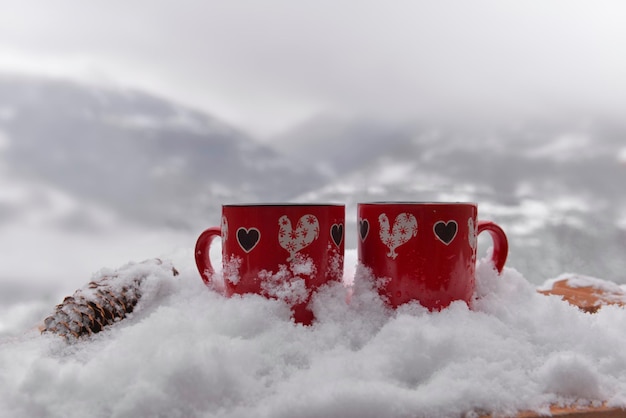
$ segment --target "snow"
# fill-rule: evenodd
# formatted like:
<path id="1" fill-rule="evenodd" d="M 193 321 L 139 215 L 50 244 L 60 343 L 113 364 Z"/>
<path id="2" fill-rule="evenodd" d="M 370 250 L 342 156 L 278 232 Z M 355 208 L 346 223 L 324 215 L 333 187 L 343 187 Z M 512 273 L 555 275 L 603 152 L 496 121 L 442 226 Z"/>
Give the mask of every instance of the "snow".
<path id="1" fill-rule="evenodd" d="M 587 158 L 592 150 L 593 139 L 586 135 L 578 133 L 569 133 L 558 136 L 551 141 L 546 143 L 526 152 L 526 156 L 533 158 L 550 158 L 556 161 L 564 161 L 574 159 Z"/>
<path id="2" fill-rule="evenodd" d="M 209 417 L 381 417 L 479 416 L 483 412 L 512 413 L 517 410 L 547 411 L 547 404 L 562 403 L 626 405 L 626 353 L 618 347 L 626 345 L 626 312 L 621 308 L 608 305 L 591 316 L 553 296 L 544 296 L 511 266 L 499 277 L 485 259 L 479 261 L 475 296 L 471 310 L 463 303 L 453 303 L 448 309 L 431 313 L 417 304 L 404 305 L 394 312 L 387 309 L 375 290 L 375 281 L 357 266 L 355 249 L 346 250 L 344 283 L 353 282 L 349 304 L 345 302 L 349 288 L 341 283 L 324 288 L 314 297 L 313 308 L 317 321 L 310 328 L 292 323 L 286 303 L 253 295 L 225 298 L 204 286 L 194 265 L 192 249 L 183 248 L 169 253 L 169 261 L 181 273 L 175 278 L 168 269 L 151 264 L 131 263 L 120 268 L 128 279 L 134 273 L 149 273 L 142 283 L 142 297 L 130 316 L 100 333 L 70 345 L 57 335 L 39 333 L 35 323 L 15 334 L 0 338 L 0 409 L 6 416 Z"/>
<path id="3" fill-rule="evenodd" d="M 291 304 L 296 304 L 305 302 L 309 296 L 309 292 L 307 288 L 305 278 L 298 276 L 294 276 L 286 265 L 281 265 L 279 270 L 275 273 L 266 270 L 260 271 L 258 277 L 262 281 L 261 288 L 263 292 L 271 297 L 279 299 Z"/>
<path id="4" fill-rule="evenodd" d="M 160 112 L 156 118 L 154 114 L 127 114 L 107 115 L 103 117 L 100 115 L 92 115 L 95 117 L 102 117 L 103 121 L 115 125 L 132 129 L 148 130 L 168 128 L 186 131 L 199 134 L 204 133 L 211 132 L 215 134 L 223 134 L 229 132 L 230 128 L 220 123 L 216 120 L 207 118 L 200 114 L 195 114 L 181 107 L 173 106 Z M 101 92 L 94 89 L 92 94 L 101 95 Z M 121 91 L 122 94 L 128 94 L 128 92 Z"/>
<path id="5" fill-rule="evenodd" d="M 516 206 L 505 205 L 487 201 L 481 202 L 478 211 L 488 213 L 492 216 L 507 220 L 507 232 L 513 236 L 529 236 L 543 229 L 549 225 L 565 224 L 579 228 L 584 226 L 583 217 L 593 211 L 593 207 L 582 198 L 564 195 L 556 195 L 548 199 L 539 200 L 527 197 L 521 197 L 519 202 Z M 602 202 L 594 202 L 596 206 Z"/>

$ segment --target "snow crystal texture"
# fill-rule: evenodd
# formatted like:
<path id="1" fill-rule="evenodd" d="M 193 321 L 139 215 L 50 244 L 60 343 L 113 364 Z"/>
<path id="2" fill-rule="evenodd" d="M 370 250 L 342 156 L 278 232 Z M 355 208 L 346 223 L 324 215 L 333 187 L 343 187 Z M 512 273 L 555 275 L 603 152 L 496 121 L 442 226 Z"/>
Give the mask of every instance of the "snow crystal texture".
<path id="1" fill-rule="evenodd" d="M 128 318 L 72 345 L 54 334 L 41 334 L 34 328 L 0 340 L 0 410 L 3 416 L 76 417 L 418 417 L 477 416 L 486 411 L 505 415 L 520 410 L 546 411 L 549 403 L 626 405 L 626 312 L 621 307 L 607 306 L 594 315 L 587 314 L 553 296 L 544 296 L 513 268 L 507 268 L 499 277 L 485 259 L 479 262 L 472 310 L 460 302 L 433 314 L 416 304 L 405 305 L 396 311 L 387 309 L 375 290 L 374 280 L 356 266 L 356 250 L 347 250 L 345 282 L 354 284 L 349 299 L 343 283 L 323 288 L 312 300 L 317 322 L 310 328 L 293 323 L 286 302 L 250 295 L 225 298 L 204 286 L 194 266 L 191 250 L 172 254 L 171 261 L 180 273 L 176 278 L 163 269 L 153 269 L 142 284 L 142 298 Z"/>

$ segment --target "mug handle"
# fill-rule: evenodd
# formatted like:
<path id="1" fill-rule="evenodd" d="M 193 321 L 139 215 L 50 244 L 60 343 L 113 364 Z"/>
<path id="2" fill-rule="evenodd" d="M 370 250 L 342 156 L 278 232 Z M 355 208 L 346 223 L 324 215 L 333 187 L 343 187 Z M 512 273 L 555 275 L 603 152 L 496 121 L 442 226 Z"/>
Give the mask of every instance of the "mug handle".
<path id="1" fill-rule="evenodd" d="M 221 237 L 221 227 L 210 227 L 201 233 L 196 243 L 195 250 L 195 259 L 197 267 L 202 279 L 207 286 L 211 286 L 211 277 L 214 275 L 215 271 L 211 263 L 210 256 L 210 247 L 213 241 L 217 237 Z"/>
<path id="2" fill-rule="evenodd" d="M 508 241 L 506 235 L 501 227 L 491 221 L 478 221 L 477 226 L 477 237 L 481 232 L 486 231 L 490 233 L 493 243 L 492 261 L 498 273 L 502 273 L 508 254 Z"/>

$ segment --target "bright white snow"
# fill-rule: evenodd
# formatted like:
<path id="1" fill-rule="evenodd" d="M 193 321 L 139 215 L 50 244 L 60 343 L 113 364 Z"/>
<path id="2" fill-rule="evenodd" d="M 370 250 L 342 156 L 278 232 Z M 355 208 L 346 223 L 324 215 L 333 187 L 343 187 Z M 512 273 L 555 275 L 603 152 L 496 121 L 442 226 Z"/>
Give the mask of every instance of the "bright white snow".
<path id="1" fill-rule="evenodd" d="M 477 288 L 472 311 L 464 303 L 454 303 L 445 311 L 430 313 L 416 304 L 404 306 L 394 313 L 386 309 L 372 286 L 372 280 L 356 266 L 356 250 L 346 251 L 345 282 L 355 281 L 350 303 L 346 304 L 346 288 L 342 283 L 326 288 L 315 297 L 314 310 L 318 320 L 311 328 L 297 325 L 290 320 L 290 311 L 283 302 L 252 295 L 227 299 L 206 288 L 196 270 L 191 249 L 172 252 L 170 259 L 181 275 L 174 277 L 158 266 L 144 282 L 144 295 L 130 317 L 94 337 L 69 345 L 55 335 L 42 335 L 34 328 L 23 329 L 23 333 L 0 339 L 0 409 L 6 416 L 95 417 L 401 417 L 476 416 L 483 411 L 510 413 L 519 409 L 544 410 L 550 402 L 583 403 L 606 401 L 613 405 L 626 405 L 626 310 L 609 305 L 595 314 L 586 314 L 555 297 L 539 295 L 534 286 L 511 267 L 499 278 L 484 259 L 477 268 Z M 132 273 L 133 264 L 124 268 Z"/>

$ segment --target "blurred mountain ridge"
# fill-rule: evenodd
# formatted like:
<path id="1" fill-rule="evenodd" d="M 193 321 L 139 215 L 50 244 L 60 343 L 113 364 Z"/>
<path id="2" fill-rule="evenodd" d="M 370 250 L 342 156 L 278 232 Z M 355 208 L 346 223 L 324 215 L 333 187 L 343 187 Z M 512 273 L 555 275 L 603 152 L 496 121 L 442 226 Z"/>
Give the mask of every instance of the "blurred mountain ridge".
<path id="1" fill-rule="evenodd" d="M 394 123 L 368 118 L 318 117 L 264 143 L 204 113 L 143 92 L 95 87 L 66 81 L 2 75 L 0 79 L 0 226 L 29 216 L 58 224 L 62 228 L 105 229 L 119 218 L 144 225 L 161 225 L 195 232 L 218 222 L 220 206 L 225 203 L 284 201 L 315 201 L 346 202 L 346 231 L 356 231 L 354 215 L 357 202 L 395 200 L 426 201 L 476 201 L 482 218 L 495 220 L 504 227 L 511 240 L 511 264 L 536 282 L 569 270 L 626 283 L 626 161 L 626 123 L 602 115 L 554 114 L 542 119 L 468 124 L 436 121 Z M 347 234 L 348 249 L 356 246 L 355 234 Z"/>
<path id="2" fill-rule="evenodd" d="M 210 213 L 218 211 L 221 203 L 266 200 L 285 200 L 309 184 L 316 184 L 319 178 L 284 159 L 270 148 L 260 144 L 240 131 L 204 114 L 143 92 L 100 88 L 67 81 L 10 76 L 1 76 L 0 81 L 0 129 L 3 145 L 0 149 L 0 161 L 5 177 L 11 176 L 13 181 L 35 182 L 109 209 L 136 222 L 162 224 L 183 228 L 197 227 Z M 0 200 L 0 212 L 9 210 L 8 205 Z"/>
<path id="3" fill-rule="evenodd" d="M 336 200 L 346 202 L 348 213 L 355 213 L 357 201 L 471 201 L 479 203 L 480 217 L 497 221 L 508 233 L 511 243 L 510 263 L 538 281 L 565 271 L 579 271 L 626 283 L 626 162 L 622 156 L 626 147 L 626 123 L 599 115 L 592 118 L 575 115 L 553 116 L 552 118 L 511 123 L 441 125 L 424 123 L 406 127 L 401 131 L 393 125 L 379 142 L 366 140 L 370 158 L 351 160 L 355 154 L 346 152 L 326 167 L 327 171 L 336 173 L 335 179 L 320 189 L 300 195 L 299 200 Z M 363 145 L 358 135 L 343 135 L 362 131 L 375 122 L 354 120 L 347 123 L 360 126 L 343 126 L 335 120 L 327 125 L 334 142 L 341 142 L 345 149 L 357 149 Z M 301 135 L 308 140 L 295 152 L 287 146 L 277 148 L 290 158 L 314 155 L 316 137 Z M 355 220 L 349 217 L 347 231 L 356 230 Z M 356 234 L 347 237 L 347 244 L 356 246 Z M 309 132 L 324 132 L 324 128 L 312 128 L 308 123 Z M 342 164 L 352 165 L 350 170 L 342 171 Z M 284 143 L 289 139 L 284 135 L 277 144 Z M 380 124 L 375 128 L 381 133 L 384 125 Z M 294 141 L 298 136 L 295 129 L 292 133 Z M 325 153 L 328 148 L 321 148 L 318 152 Z"/>

